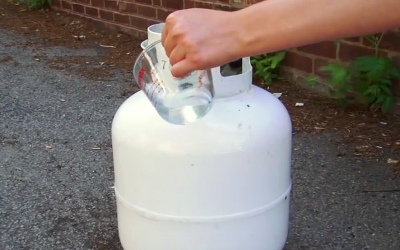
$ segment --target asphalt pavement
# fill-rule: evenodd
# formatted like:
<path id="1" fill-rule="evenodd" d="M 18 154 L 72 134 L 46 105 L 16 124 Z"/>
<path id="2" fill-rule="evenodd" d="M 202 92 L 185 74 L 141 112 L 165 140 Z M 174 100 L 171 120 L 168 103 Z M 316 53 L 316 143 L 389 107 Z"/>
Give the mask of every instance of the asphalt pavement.
<path id="1" fill-rule="evenodd" d="M 38 55 L 55 56 L 83 55 L 96 57 L 100 51 L 94 49 L 75 50 L 58 47 L 28 48 L 17 44 L 31 38 L 0 30 L 0 250 L 65 250 L 121 250 L 118 237 L 115 200 L 113 189 L 113 169 L 111 139 L 111 122 L 116 111 L 125 99 L 119 95 L 132 83 L 119 74 L 103 80 L 91 80 L 65 70 L 51 69 Z M 293 176 L 294 183 L 292 200 L 290 233 L 286 250 L 400 250 L 400 192 L 385 192 L 400 188 L 400 179 L 393 179 L 391 168 L 386 162 L 342 154 L 347 148 L 336 144 L 336 135 L 327 133 L 318 135 L 298 133 L 294 135 Z"/>

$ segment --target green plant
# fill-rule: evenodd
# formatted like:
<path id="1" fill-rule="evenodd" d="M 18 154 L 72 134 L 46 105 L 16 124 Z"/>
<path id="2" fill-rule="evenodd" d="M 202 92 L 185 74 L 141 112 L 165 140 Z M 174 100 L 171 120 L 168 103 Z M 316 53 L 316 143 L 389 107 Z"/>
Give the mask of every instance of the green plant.
<path id="1" fill-rule="evenodd" d="M 14 0 L 14 2 L 17 2 L 26 5 L 31 8 L 36 9 L 42 8 L 43 7 L 51 3 L 53 1 L 51 0 Z"/>
<path id="2" fill-rule="evenodd" d="M 322 70 L 330 72 L 331 76 L 329 80 L 333 87 L 331 90 L 331 94 L 336 97 L 339 97 L 344 104 L 349 100 L 354 98 L 350 93 L 355 92 L 362 95 L 366 103 L 372 105 L 379 105 L 384 113 L 390 110 L 393 103 L 394 97 L 391 89 L 392 79 L 400 76 L 400 73 L 389 58 L 378 56 L 363 56 L 351 61 L 349 65 L 345 65 L 337 63 L 332 63 L 320 69 Z"/>
<path id="3" fill-rule="evenodd" d="M 374 46 L 375 51 L 375 55 L 377 56 L 379 52 L 379 45 L 383 37 L 384 33 L 382 33 L 378 35 L 368 35 L 364 37 L 367 40 Z"/>
<path id="4" fill-rule="evenodd" d="M 255 56 L 251 58 L 251 62 L 255 68 L 255 76 L 258 76 L 262 78 L 263 82 L 263 84 L 270 85 L 271 85 L 273 79 L 277 78 L 279 76 L 278 73 L 279 68 L 286 54 L 286 51 L 280 51 L 272 53 L 271 53 Z"/>
<path id="5" fill-rule="evenodd" d="M 320 68 L 320 70 L 329 72 L 330 77 L 327 79 L 331 86 L 330 93 L 341 100 L 342 104 L 347 104 L 349 100 L 355 99 L 355 97 L 360 95 L 366 104 L 380 107 L 382 112 L 385 113 L 389 111 L 394 101 L 394 96 L 391 90 L 392 79 L 400 76 L 400 72 L 394 65 L 390 59 L 379 55 L 378 47 L 382 39 L 383 34 L 377 36 L 373 35 L 368 36 L 365 38 L 374 45 L 375 51 L 375 55 L 369 56 L 362 56 L 355 59 L 346 64 L 337 62 L 333 62 L 325 66 Z M 315 78 L 311 77 L 307 79 L 310 84 L 315 83 Z"/>
<path id="6" fill-rule="evenodd" d="M 315 85 L 318 80 L 318 77 L 311 75 L 313 76 L 307 76 L 305 79 L 306 82 L 311 86 Z"/>

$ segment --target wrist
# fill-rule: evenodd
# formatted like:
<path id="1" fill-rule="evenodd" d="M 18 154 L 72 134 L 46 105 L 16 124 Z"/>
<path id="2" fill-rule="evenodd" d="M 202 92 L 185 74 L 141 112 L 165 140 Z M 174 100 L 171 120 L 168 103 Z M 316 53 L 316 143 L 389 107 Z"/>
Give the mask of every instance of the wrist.
<path id="1" fill-rule="evenodd" d="M 247 49 L 251 42 L 252 37 L 250 35 L 249 37 L 249 32 L 247 28 L 248 25 L 246 19 L 246 13 L 243 13 L 243 9 L 240 10 L 232 12 L 229 13 L 230 17 L 231 37 L 233 38 L 232 45 L 233 43 L 232 49 L 233 57 L 236 58 L 240 58 L 249 56 L 248 53 Z"/>
<path id="2" fill-rule="evenodd" d="M 259 48 L 256 47 L 260 45 L 260 40 L 263 39 L 260 35 L 260 31 L 264 30 L 264 35 L 265 33 L 266 24 L 262 24 L 256 21 L 254 14 L 250 6 L 232 13 L 232 17 L 234 24 L 234 37 L 236 46 L 235 47 L 235 56 L 238 58 L 252 56 L 263 52 L 258 52 Z"/>
<path id="3" fill-rule="evenodd" d="M 260 3 L 244 8 L 233 13 L 233 19 L 236 20 L 235 35 L 236 42 L 239 48 L 237 57 L 246 57 L 266 53 L 273 51 L 278 50 L 283 46 L 281 37 L 286 29 L 285 25 L 276 21 L 280 16 L 276 14 L 277 10 L 274 4 L 269 3 L 269 1 L 265 1 Z"/>

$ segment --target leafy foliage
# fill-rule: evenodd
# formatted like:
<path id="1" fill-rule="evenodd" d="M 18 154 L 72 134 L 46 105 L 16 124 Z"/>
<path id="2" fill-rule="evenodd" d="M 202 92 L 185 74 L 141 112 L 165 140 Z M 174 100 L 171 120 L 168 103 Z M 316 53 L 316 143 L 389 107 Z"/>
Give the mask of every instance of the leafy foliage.
<path id="1" fill-rule="evenodd" d="M 51 0 L 13 0 L 16 2 L 27 5 L 29 7 L 34 9 L 38 9 L 43 7 L 51 3 L 53 1 Z"/>
<path id="2" fill-rule="evenodd" d="M 255 68 L 255 76 L 258 76 L 262 78 L 264 84 L 269 85 L 271 85 L 273 79 L 277 78 L 279 76 L 278 73 L 279 68 L 281 65 L 281 63 L 285 57 L 286 53 L 286 51 L 280 51 L 272 53 L 271 53 L 255 56 L 251 58 L 251 62 Z"/>
<path id="3" fill-rule="evenodd" d="M 341 98 L 342 102 L 344 103 L 353 98 L 349 93 L 354 92 L 361 94 L 367 104 L 379 105 L 384 113 L 388 112 L 393 104 L 394 98 L 393 94 L 391 90 L 392 79 L 400 76 L 400 73 L 389 58 L 377 56 L 363 56 L 355 59 L 348 65 L 337 63 L 332 63 L 324 67 L 321 67 L 321 70 L 330 72 L 331 76 L 329 80 L 332 85 L 331 94 L 336 97 Z"/>
<path id="4" fill-rule="evenodd" d="M 337 62 L 333 62 L 325 66 L 320 68 L 320 70 L 328 72 L 330 76 L 327 80 L 331 85 L 330 93 L 335 97 L 339 98 L 342 104 L 347 104 L 349 100 L 354 99 L 356 94 L 361 95 L 366 104 L 373 105 L 380 107 L 382 112 L 385 113 L 389 111 L 394 101 L 394 95 L 391 89 L 392 79 L 399 77 L 400 73 L 389 58 L 378 55 L 379 51 L 378 48 L 383 35 L 383 34 L 379 35 L 371 35 L 364 37 L 374 45 L 375 49 L 375 55 L 371 56 L 362 56 L 355 59 L 346 64 Z M 316 83 L 316 78 L 312 76 L 305 79 L 311 84 Z"/>

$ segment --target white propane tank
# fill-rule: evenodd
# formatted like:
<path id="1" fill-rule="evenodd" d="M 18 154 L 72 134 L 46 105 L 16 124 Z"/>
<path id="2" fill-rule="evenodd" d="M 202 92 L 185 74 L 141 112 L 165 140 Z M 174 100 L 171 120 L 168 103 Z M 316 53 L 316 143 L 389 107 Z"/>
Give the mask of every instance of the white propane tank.
<path id="1" fill-rule="evenodd" d="M 291 180 L 292 126 L 288 112 L 282 103 L 272 94 L 252 84 L 252 69 L 249 58 L 242 59 L 243 73 L 235 76 L 222 77 L 219 72 L 219 67 L 212 69 L 214 84 L 216 93 L 213 106 L 207 115 L 199 121 L 183 126 L 170 124 L 162 119 L 142 91 L 136 93 L 126 100 L 116 113 L 112 127 L 112 140 L 115 174 L 115 188 L 120 242 L 125 250 L 283 250 L 288 234 Z"/>

